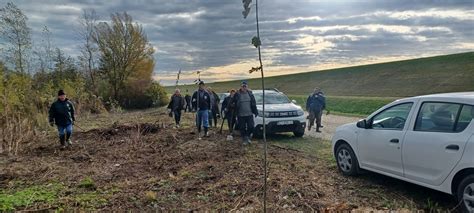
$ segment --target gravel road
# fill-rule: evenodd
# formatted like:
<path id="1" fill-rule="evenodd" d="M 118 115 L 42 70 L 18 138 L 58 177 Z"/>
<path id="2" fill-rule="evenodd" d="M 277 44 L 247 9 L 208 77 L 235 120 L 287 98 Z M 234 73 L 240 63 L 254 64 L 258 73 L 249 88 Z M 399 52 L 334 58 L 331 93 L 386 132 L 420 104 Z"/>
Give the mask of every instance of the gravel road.
<path id="1" fill-rule="evenodd" d="M 308 136 L 317 138 L 321 138 L 327 140 L 331 140 L 332 137 L 335 132 L 336 128 L 341 125 L 349 123 L 356 122 L 361 119 L 363 118 L 361 117 L 354 117 L 335 115 L 323 115 L 322 120 L 322 125 L 325 127 L 321 129 L 322 133 L 318 133 L 315 131 L 315 127 L 313 127 L 310 131 L 306 130 L 305 135 Z"/>

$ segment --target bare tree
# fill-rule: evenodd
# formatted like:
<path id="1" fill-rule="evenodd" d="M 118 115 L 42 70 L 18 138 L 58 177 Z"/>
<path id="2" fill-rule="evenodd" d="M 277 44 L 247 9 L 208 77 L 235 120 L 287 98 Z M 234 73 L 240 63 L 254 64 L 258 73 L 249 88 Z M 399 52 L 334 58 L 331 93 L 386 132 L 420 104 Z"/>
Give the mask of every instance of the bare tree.
<path id="1" fill-rule="evenodd" d="M 116 13 L 111 15 L 112 20 L 111 24 L 103 22 L 99 23 L 94 34 L 94 39 L 97 44 L 100 51 L 100 69 L 107 79 L 112 88 L 112 92 L 113 98 L 117 101 L 119 101 L 121 89 L 124 89 L 126 82 L 132 73 L 136 72 L 139 65 L 145 60 L 153 60 L 152 55 L 154 51 L 140 25 L 132 22 L 132 17 L 125 12 L 123 13 Z"/>
<path id="2" fill-rule="evenodd" d="M 87 75 L 90 79 L 91 85 L 91 90 L 96 96 L 98 92 L 97 89 L 97 81 L 96 77 L 97 73 L 96 64 L 97 58 L 98 48 L 94 40 L 94 36 L 95 30 L 97 23 L 98 17 L 94 9 L 89 10 L 84 10 L 80 18 L 79 19 L 79 23 L 80 27 L 78 31 L 79 37 L 82 43 L 81 46 L 81 56 L 79 56 L 80 62 L 84 65 Z"/>
<path id="3" fill-rule="evenodd" d="M 43 72 L 48 72 L 52 70 L 53 68 L 53 57 L 55 54 L 55 48 L 53 47 L 51 39 L 52 35 L 51 31 L 49 30 L 47 26 L 44 26 L 42 30 L 41 37 L 41 42 L 39 45 L 35 45 L 33 53 L 36 59 L 39 64 L 39 70 Z"/>
<path id="4" fill-rule="evenodd" d="M 8 60 L 6 61 L 12 61 L 16 71 L 23 73 L 25 73 L 25 69 L 28 69 L 28 55 L 32 45 L 31 36 L 31 29 L 27 26 L 27 22 L 28 18 L 23 13 L 16 5 L 9 1 L 5 7 L 0 9 L 0 34 L 7 43 L 6 56 Z"/>

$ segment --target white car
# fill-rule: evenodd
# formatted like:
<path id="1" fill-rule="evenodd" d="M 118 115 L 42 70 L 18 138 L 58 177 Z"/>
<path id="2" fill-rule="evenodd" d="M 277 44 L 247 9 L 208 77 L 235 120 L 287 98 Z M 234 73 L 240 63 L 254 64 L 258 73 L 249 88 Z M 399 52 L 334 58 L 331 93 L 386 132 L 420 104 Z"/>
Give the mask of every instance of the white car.
<path id="1" fill-rule="evenodd" d="M 262 99 L 263 95 L 263 90 L 252 90 L 257 103 L 257 108 L 260 114 L 254 119 L 255 123 L 255 128 L 254 135 L 261 135 L 263 130 L 263 116 L 265 115 L 266 131 L 269 134 L 280 132 L 293 132 L 296 137 L 301 137 L 305 134 L 306 120 L 304 112 L 300 106 L 296 105 L 296 101 L 290 101 L 286 95 L 276 90 L 265 90 L 265 114 L 263 112 L 263 103 Z"/>
<path id="2" fill-rule="evenodd" d="M 345 175 L 355 175 L 362 169 L 371 171 L 454 195 L 458 200 L 463 202 L 462 207 L 464 212 L 474 212 L 474 92 L 466 92 L 464 93 L 454 93 L 438 94 L 408 98 L 395 101 L 383 107 L 359 122 L 348 124 L 338 127 L 332 141 L 332 146 L 339 170 Z"/>

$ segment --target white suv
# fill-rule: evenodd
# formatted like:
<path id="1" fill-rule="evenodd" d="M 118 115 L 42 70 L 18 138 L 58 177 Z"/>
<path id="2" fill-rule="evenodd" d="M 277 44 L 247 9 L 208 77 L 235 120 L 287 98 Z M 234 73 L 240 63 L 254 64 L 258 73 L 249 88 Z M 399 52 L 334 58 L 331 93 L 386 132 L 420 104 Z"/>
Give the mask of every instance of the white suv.
<path id="1" fill-rule="evenodd" d="M 293 132 L 296 137 L 301 137 L 304 135 L 306 124 L 306 119 L 304 115 L 304 112 L 300 106 L 296 105 L 296 101 L 290 101 L 286 95 L 276 90 L 265 90 L 265 116 L 266 130 L 267 134 L 270 134 L 278 132 Z M 255 129 L 254 134 L 258 136 L 262 134 L 263 128 L 263 108 L 262 104 L 263 90 L 252 90 L 257 103 L 257 107 L 259 114 L 255 120 Z"/>
<path id="2" fill-rule="evenodd" d="M 474 212 L 474 92 L 429 95 L 398 100 L 383 107 L 359 122 L 348 124 L 338 127 L 332 141 L 332 146 L 339 170 L 346 175 L 356 175 L 360 169 L 368 170 L 454 195 L 458 200 L 463 202 L 462 207 L 464 212 Z"/>

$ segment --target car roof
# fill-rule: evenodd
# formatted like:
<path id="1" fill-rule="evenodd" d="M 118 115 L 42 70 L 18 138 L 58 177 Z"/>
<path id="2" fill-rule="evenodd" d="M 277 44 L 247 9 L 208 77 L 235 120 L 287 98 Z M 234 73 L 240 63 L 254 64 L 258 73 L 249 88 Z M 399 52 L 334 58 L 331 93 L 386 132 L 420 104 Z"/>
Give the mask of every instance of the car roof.
<path id="1" fill-rule="evenodd" d="M 396 101 L 405 101 L 416 100 L 418 99 L 424 101 L 436 101 L 455 102 L 469 104 L 473 104 L 474 106 L 474 92 L 458 92 L 454 93 L 444 93 L 425 95 L 419 96 L 401 99 Z"/>

